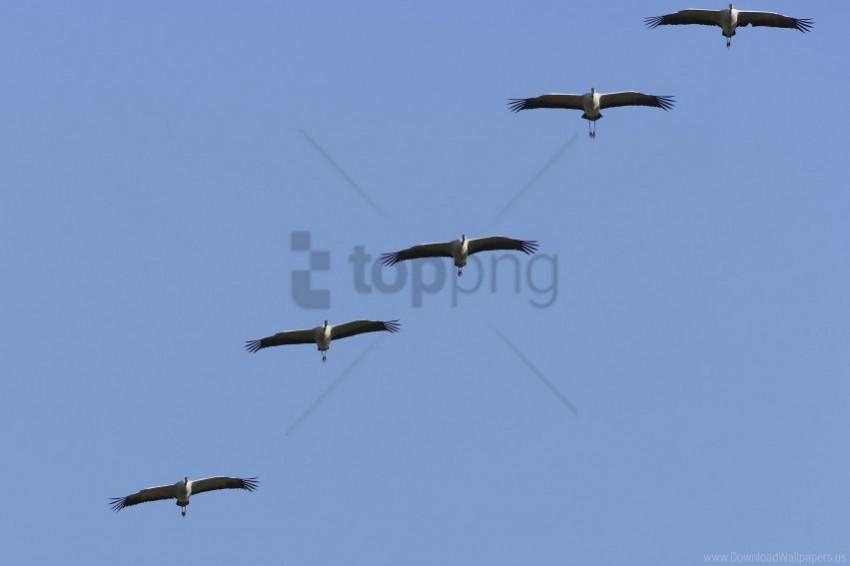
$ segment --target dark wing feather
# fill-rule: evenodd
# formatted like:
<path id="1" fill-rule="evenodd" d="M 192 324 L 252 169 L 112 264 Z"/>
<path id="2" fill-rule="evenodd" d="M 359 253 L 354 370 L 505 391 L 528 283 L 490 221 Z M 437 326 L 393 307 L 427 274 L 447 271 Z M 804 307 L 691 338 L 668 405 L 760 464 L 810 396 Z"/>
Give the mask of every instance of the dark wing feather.
<path id="1" fill-rule="evenodd" d="M 527 254 L 534 254 L 537 250 L 537 241 L 527 241 L 510 238 L 502 236 L 487 237 L 472 239 L 468 240 L 468 254 L 473 254 L 484 251 L 503 250 L 514 250 L 523 252 Z"/>
<path id="2" fill-rule="evenodd" d="M 662 16 L 657 16 L 645 18 L 645 23 L 650 29 L 655 28 L 661 25 L 712 25 L 721 27 L 721 12 L 713 10 L 687 9 L 675 13 Z"/>
<path id="3" fill-rule="evenodd" d="M 358 320 L 338 325 L 331 326 L 331 338 L 335 340 L 352 336 L 363 333 L 382 331 L 387 331 L 393 333 L 398 332 L 400 325 L 397 320 L 385 321 Z"/>
<path id="4" fill-rule="evenodd" d="M 764 26 L 780 28 L 796 29 L 804 33 L 810 31 L 813 25 L 813 20 L 805 18 L 801 19 L 785 16 L 777 13 L 753 11 L 738 11 L 738 27 L 744 27 L 751 24 L 754 27 Z"/>
<path id="5" fill-rule="evenodd" d="M 509 99 L 509 106 L 511 111 L 516 112 L 529 109 L 546 108 L 569 109 L 584 110 L 582 95 L 552 93 L 533 98 L 519 99 Z"/>
<path id="6" fill-rule="evenodd" d="M 254 491 L 258 486 L 258 478 L 237 478 L 221 476 L 196 480 L 192 481 L 192 495 L 208 491 L 223 489 L 244 489 L 250 491 Z"/>
<path id="7" fill-rule="evenodd" d="M 143 489 L 136 493 L 125 497 L 115 498 L 111 498 L 109 503 L 114 511 L 118 511 L 126 507 L 146 502 L 176 498 L 176 489 L 175 485 L 167 485 L 165 486 L 160 486 Z"/>
<path id="8" fill-rule="evenodd" d="M 608 93 L 600 95 L 600 109 L 627 106 L 645 106 L 661 108 L 666 111 L 674 107 L 674 96 L 655 96 L 631 91 L 633 92 L 626 92 Z"/>
<path id="9" fill-rule="evenodd" d="M 440 243 L 430 243 L 417 245 L 407 249 L 392 253 L 386 253 L 381 255 L 380 260 L 384 266 L 391 266 L 401 261 L 423 258 L 434 257 L 452 257 L 452 246 L 451 242 L 444 242 Z"/>
<path id="10" fill-rule="evenodd" d="M 245 348 L 252 353 L 264 348 L 282 345 L 305 344 L 315 343 L 315 336 L 313 330 L 296 330 L 281 332 L 271 336 L 256 340 L 246 341 Z"/>

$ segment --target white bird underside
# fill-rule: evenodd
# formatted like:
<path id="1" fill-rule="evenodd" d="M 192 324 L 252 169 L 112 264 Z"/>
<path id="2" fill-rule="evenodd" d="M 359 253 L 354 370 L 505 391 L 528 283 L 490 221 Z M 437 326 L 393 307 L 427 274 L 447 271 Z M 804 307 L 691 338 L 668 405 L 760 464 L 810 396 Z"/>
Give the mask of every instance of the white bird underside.
<path id="1" fill-rule="evenodd" d="M 304 344 L 316 344 L 319 350 L 323 352 L 323 362 L 326 358 L 324 353 L 329 347 L 331 341 L 371 332 L 384 331 L 395 333 L 399 331 L 400 325 L 397 320 L 385 321 L 357 320 L 337 325 L 329 325 L 325 320 L 325 325 L 310 329 L 283 331 L 261 339 L 247 341 L 245 346 L 248 351 L 253 353 L 263 348 L 285 345 Z"/>
<path id="2" fill-rule="evenodd" d="M 177 504 L 183 507 L 185 516 L 185 507 L 189 502 L 189 498 L 193 495 L 209 491 L 223 489 L 243 489 L 254 492 L 258 485 L 258 478 L 237 478 L 222 476 L 217 476 L 186 482 L 181 480 L 175 484 L 146 488 L 128 496 L 110 499 L 111 508 L 116 512 L 126 507 L 152 501 L 171 499 L 178 499 Z"/>
<path id="3" fill-rule="evenodd" d="M 794 29 L 804 33 L 810 31 L 814 23 L 812 19 L 804 18 L 795 18 L 772 12 L 736 10 L 731 3 L 728 9 L 719 10 L 687 9 L 670 14 L 645 18 L 645 24 L 651 29 L 664 25 L 708 25 L 722 28 L 723 34 L 727 39 L 727 47 L 731 45 L 731 39 L 738 27 L 745 27 L 749 25 L 756 27 L 768 27 Z"/>
<path id="4" fill-rule="evenodd" d="M 673 96 L 656 96 L 633 91 L 606 93 L 598 93 L 592 88 L 590 93 L 582 94 L 570 94 L 552 93 L 532 98 L 518 99 L 509 99 L 509 109 L 514 112 L 542 108 L 580 110 L 584 112 L 581 118 L 594 122 L 603 117 L 600 111 L 609 108 L 629 106 L 642 106 L 660 108 L 666 111 L 672 109 L 675 103 Z M 590 138 L 595 138 L 595 124 L 592 128 L 589 123 Z"/>
<path id="5" fill-rule="evenodd" d="M 520 251 L 527 254 L 532 254 L 536 252 L 538 246 L 536 241 L 527 241 L 501 236 L 494 236 L 470 239 L 463 236 L 455 241 L 421 244 L 395 252 L 382 254 L 380 260 L 384 266 L 388 267 L 402 261 L 417 259 L 437 257 L 448 257 L 454 260 L 455 266 L 459 268 L 459 275 L 462 274 L 462 267 L 466 265 L 467 256 L 480 252 L 502 250 Z"/>

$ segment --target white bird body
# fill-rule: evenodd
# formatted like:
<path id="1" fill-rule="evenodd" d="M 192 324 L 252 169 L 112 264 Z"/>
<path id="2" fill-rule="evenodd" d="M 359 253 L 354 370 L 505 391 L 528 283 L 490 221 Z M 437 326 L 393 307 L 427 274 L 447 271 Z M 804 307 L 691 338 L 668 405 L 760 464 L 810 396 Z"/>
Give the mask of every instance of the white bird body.
<path id="1" fill-rule="evenodd" d="M 405 260 L 435 257 L 448 257 L 453 259 L 455 265 L 458 269 L 458 276 L 462 276 L 462 268 L 466 266 L 469 255 L 484 251 L 505 250 L 521 251 L 527 254 L 535 254 L 537 247 L 537 242 L 520 240 L 501 236 L 494 236 L 470 239 L 463 235 L 454 241 L 422 244 L 396 252 L 382 254 L 380 259 L 383 264 L 388 267 Z"/>
<path id="2" fill-rule="evenodd" d="M 734 8 L 732 4 L 729 4 L 729 8 L 722 10 L 720 15 L 721 25 L 723 32 L 723 36 L 730 40 L 735 33 L 738 21 L 738 10 Z M 727 42 L 731 44 L 731 41 Z"/>
<path id="3" fill-rule="evenodd" d="M 599 119 L 601 116 L 600 111 L 600 103 L 601 95 L 596 92 L 595 88 L 591 88 L 591 93 L 586 93 L 582 96 L 582 100 L 584 113 L 583 118 L 594 121 Z"/>
<path id="4" fill-rule="evenodd" d="M 323 325 L 312 329 L 282 331 L 276 334 L 261 339 L 247 341 L 245 346 L 248 351 L 253 353 L 263 348 L 283 345 L 304 344 L 315 343 L 322 354 L 322 361 L 326 363 L 326 353 L 329 349 L 332 340 L 344 338 L 364 333 L 379 331 L 398 332 L 400 325 L 397 320 L 387 321 L 358 320 L 337 325 L 330 325 L 326 319 Z"/>
<path id="5" fill-rule="evenodd" d="M 452 242 L 452 255 L 455 266 L 459 268 L 459 276 L 461 273 L 462 267 L 465 267 L 467 263 L 469 252 L 469 241 L 464 234 L 461 238 Z"/>
<path id="6" fill-rule="evenodd" d="M 189 504 L 190 498 L 193 494 L 222 489 L 243 489 L 254 492 L 258 485 L 258 478 L 236 478 L 224 476 L 216 476 L 192 481 L 187 477 L 175 484 L 152 487 L 143 489 L 131 495 L 118 498 L 111 498 L 110 504 L 116 512 L 126 507 L 146 502 L 168 499 L 177 499 L 176 504 L 182 508 L 182 516 L 186 517 L 186 508 Z"/>
<path id="7" fill-rule="evenodd" d="M 175 491 L 177 500 L 176 505 L 183 507 L 183 516 L 185 516 L 185 508 L 189 503 L 189 498 L 192 492 L 192 484 L 193 482 L 186 477 L 183 482 L 177 482 L 175 485 Z"/>
<path id="8" fill-rule="evenodd" d="M 781 28 L 796 29 L 804 33 L 809 31 L 813 25 L 813 20 L 804 18 L 795 18 L 771 12 L 737 10 L 730 2 L 728 9 L 718 10 L 688 9 L 667 15 L 646 18 L 645 22 L 648 27 L 653 28 L 663 25 L 710 25 L 722 27 L 722 34 L 726 39 L 727 48 L 731 46 L 731 38 L 736 35 L 737 28 L 751 25 L 755 27 L 763 26 Z"/>
<path id="9" fill-rule="evenodd" d="M 315 336 L 315 340 L 319 351 L 324 352 L 328 350 L 332 339 L 331 332 L 333 327 L 325 321 L 324 325 L 315 329 L 314 328 Z M 323 361 L 325 359 L 323 355 Z"/>
<path id="10" fill-rule="evenodd" d="M 597 92 L 595 88 L 591 88 L 590 92 L 582 95 L 570 94 L 552 93 L 536 97 L 523 99 L 509 99 L 510 110 L 514 112 L 540 108 L 549 108 L 583 110 L 582 118 L 588 120 L 589 136 L 594 139 L 596 135 L 595 122 L 603 117 L 600 109 L 628 106 L 644 106 L 660 108 L 666 111 L 674 107 L 674 96 L 656 96 L 633 91 L 602 93 Z"/>

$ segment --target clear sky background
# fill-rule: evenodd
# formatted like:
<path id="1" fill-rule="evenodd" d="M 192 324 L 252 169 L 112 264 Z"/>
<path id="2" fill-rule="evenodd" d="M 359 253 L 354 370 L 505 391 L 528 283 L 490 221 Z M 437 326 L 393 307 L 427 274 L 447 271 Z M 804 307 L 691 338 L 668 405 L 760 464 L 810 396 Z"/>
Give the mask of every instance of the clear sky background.
<path id="1" fill-rule="evenodd" d="M 745 6 L 815 19 L 813 32 L 742 28 L 728 50 L 718 27 L 644 28 L 643 18 L 685 8 L 691 2 L 535 2 L 163 2 L 5 2 L 0 9 L 0 425 L 2 500 L 0 559 L 4 564 L 170 564 L 429 565 L 702 564 L 704 553 L 850 552 L 850 442 L 850 194 L 848 184 L 847 4 L 843 2 L 754 2 Z M 357 245 L 370 255 L 465 235 L 503 234 L 540 241 L 540 263 L 522 256 L 519 293 L 506 260 L 495 282 L 471 264 L 460 284 L 482 288 L 453 302 L 449 260 L 421 268 L 426 282 L 445 274 L 444 285 L 414 306 L 411 280 L 397 293 L 358 293 L 349 257 Z M 676 109 L 622 108 L 606 110 L 593 142 L 578 111 L 508 112 L 506 99 L 560 92 L 584 93 L 592 87 L 676 96 Z M 316 327 L 326 318 L 336 323 L 358 318 L 401 319 L 401 333 L 361 336 L 332 344 L 326 365 L 312 345 L 245 353 L 243 342 L 285 329 Z M 107 500 L 186 476 L 260 476 L 258 492 L 213 492 L 194 497 L 184 520 L 173 502 L 149 503 L 113 514 Z M 312 249 L 329 253 L 331 269 L 312 273 L 312 286 L 331 291 L 329 309 L 304 309 L 292 297 L 292 272 L 308 269 L 308 254 L 289 249 L 295 231 L 310 231 Z M 531 285 L 558 289 L 554 303 L 543 309 Z"/>

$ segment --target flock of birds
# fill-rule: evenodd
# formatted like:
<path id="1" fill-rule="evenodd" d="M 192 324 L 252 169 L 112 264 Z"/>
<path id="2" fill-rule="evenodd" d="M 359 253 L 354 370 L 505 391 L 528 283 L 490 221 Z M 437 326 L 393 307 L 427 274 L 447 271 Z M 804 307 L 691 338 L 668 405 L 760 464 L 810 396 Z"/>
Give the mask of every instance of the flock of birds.
<path id="1" fill-rule="evenodd" d="M 391 266 L 402 261 L 424 258 L 441 257 L 452 258 L 460 276 L 469 256 L 483 251 L 514 250 L 529 254 L 536 253 L 537 241 L 527 241 L 498 236 L 470 239 L 463 235 L 459 239 L 448 242 L 420 244 L 397 252 L 384 254 L 380 259 L 385 266 Z M 322 356 L 322 362 L 326 362 L 331 341 L 371 332 L 385 331 L 396 334 L 401 327 L 397 320 L 388 321 L 358 320 L 331 326 L 326 319 L 323 325 L 312 329 L 288 330 L 260 339 L 247 341 L 245 347 L 251 354 L 264 348 L 284 345 L 315 344 Z M 174 484 L 146 488 L 128 496 L 110 499 L 110 504 L 115 512 L 126 507 L 157 500 L 176 499 L 176 504 L 180 506 L 184 518 L 191 495 L 208 491 L 226 489 L 241 489 L 253 491 L 258 487 L 259 478 L 237 478 L 225 476 L 218 476 L 191 481 L 188 476 Z"/>
<path id="2" fill-rule="evenodd" d="M 537 242 L 521 240 L 500 236 L 495 236 L 471 239 L 463 235 L 459 239 L 449 242 L 429 243 L 417 245 L 397 252 L 383 254 L 380 259 L 383 265 L 388 267 L 402 261 L 425 258 L 442 257 L 452 258 L 460 276 L 469 255 L 485 251 L 508 250 L 520 251 L 527 254 L 534 254 L 537 249 Z M 330 325 L 326 319 L 323 326 L 310 329 L 283 331 L 261 339 L 248 341 L 245 348 L 252 353 L 263 348 L 282 345 L 305 344 L 315 343 L 322 356 L 322 361 L 326 363 L 326 354 L 332 340 L 339 339 L 370 332 L 385 331 L 395 333 L 401 328 L 398 320 L 386 321 L 359 320 L 337 325 Z"/>
<path id="3" fill-rule="evenodd" d="M 595 122 L 603 117 L 599 110 L 625 106 L 646 106 L 670 110 L 674 105 L 673 96 L 657 96 L 636 92 L 597 93 L 594 87 L 589 94 L 548 94 L 528 99 L 510 99 L 509 106 L 512 111 L 542 108 L 574 109 L 584 111 L 582 117 L 588 121 L 590 139 L 596 137 Z M 728 48 L 738 28 L 750 25 L 792 29 L 807 33 L 813 26 L 813 20 L 790 17 L 771 12 L 737 10 L 730 2 L 728 9 L 718 10 L 688 9 L 667 15 L 646 18 L 645 23 L 650 28 L 666 25 L 707 25 L 720 27 Z M 399 262 L 423 258 L 445 257 L 452 258 L 460 276 L 469 255 L 485 251 L 510 250 L 533 254 L 537 249 L 537 242 L 498 236 L 469 239 L 463 234 L 459 239 L 447 242 L 421 244 L 392 253 L 383 254 L 380 259 L 383 265 L 389 267 Z M 316 344 L 324 363 L 331 341 L 366 333 L 382 331 L 397 333 L 401 327 L 397 320 L 387 321 L 359 320 L 331 326 L 326 319 L 323 325 L 312 329 L 288 330 L 260 339 L 247 341 L 245 347 L 251 354 L 264 348 L 284 345 Z M 146 488 L 128 496 L 110 499 L 110 505 L 114 511 L 142 503 L 160 500 L 175 499 L 184 518 L 191 496 L 203 492 L 226 489 L 242 489 L 253 492 L 259 485 L 258 478 L 240 478 L 218 476 L 195 480 L 185 478 L 174 484 Z"/>
<path id="4" fill-rule="evenodd" d="M 553 93 L 531 98 L 509 100 L 509 107 L 513 112 L 542 108 L 570 109 L 584 111 L 582 118 L 588 120 L 589 138 L 596 138 L 596 121 L 603 117 L 599 110 L 610 108 L 628 106 L 643 106 L 660 108 L 666 111 L 674 106 L 673 96 L 658 96 L 635 92 L 597 93 L 594 87 L 591 92 L 583 94 L 563 94 Z M 807 33 L 813 27 L 813 21 L 809 19 L 794 18 L 771 12 L 737 10 L 730 2 L 728 9 L 719 10 L 689 9 L 666 15 L 646 18 L 645 23 L 651 29 L 663 25 L 705 25 L 721 27 L 727 48 L 731 46 L 731 38 L 735 35 L 738 27 L 759 26 L 794 29 Z"/>

